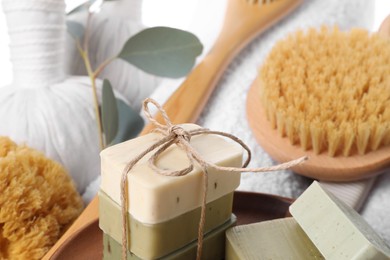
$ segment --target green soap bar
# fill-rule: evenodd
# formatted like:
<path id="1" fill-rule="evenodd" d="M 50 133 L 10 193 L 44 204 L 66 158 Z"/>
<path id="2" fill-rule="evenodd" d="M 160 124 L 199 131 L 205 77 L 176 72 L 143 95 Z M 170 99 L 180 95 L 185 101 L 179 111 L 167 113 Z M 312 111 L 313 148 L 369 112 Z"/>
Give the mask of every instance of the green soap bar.
<path id="1" fill-rule="evenodd" d="M 386 244 L 379 236 L 358 213 L 321 186 L 318 182 L 314 181 L 307 189 L 290 207 L 290 211 L 297 222 L 318 249 L 324 256 L 327 260 L 339 260 L 344 259 L 365 260 L 369 259 L 382 260 L 390 260 L 390 249 Z"/>
<path id="2" fill-rule="evenodd" d="M 293 218 L 284 218 L 233 227 L 226 232 L 226 260 L 255 259 L 259 260 L 280 259 L 298 260 L 307 259 L 319 260 L 324 258 L 297 223 Z"/>
<path id="3" fill-rule="evenodd" d="M 155 224 L 145 224 L 138 221 L 129 214 L 131 235 L 129 242 L 129 247 L 133 253 L 143 258 L 154 259 L 168 254 L 188 244 L 197 239 L 201 208 L 198 208 L 164 222 Z M 102 230 L 120 244 L 122 240 L 122 231 L 121 210 L 120 206 L 110 199 L 104 192 L 99 191 L 99 225 Z M 233 193 L 228 194 L 207 204 L 207 209 L 205 227 L 205 233 L 217 227 L 226 222 L 230 218 L 232 211 Z"/>
<path id="4" fill-rule="evenodd" d="M 236 218 L 233 214 L 227 222 L 206 234 L 203 241 L 203 248 L 202 259 L 209 260 L 213 260 L 224 259 L 225 255 L 225 231 L 236 224 Z M 104 246 L 103 251 L 103 260 L 121 259 L 121 244 L 114 240 L 113 238 L 106 234 L 103 234 L 103 242 Z M 197 240 L 172 253 L 157 259 L 172 260 L 182 260 L 195 259 L 197 251 Z M 128 252 L 127 260 L 137 260 L 142 259 L 135 255 Z"/>

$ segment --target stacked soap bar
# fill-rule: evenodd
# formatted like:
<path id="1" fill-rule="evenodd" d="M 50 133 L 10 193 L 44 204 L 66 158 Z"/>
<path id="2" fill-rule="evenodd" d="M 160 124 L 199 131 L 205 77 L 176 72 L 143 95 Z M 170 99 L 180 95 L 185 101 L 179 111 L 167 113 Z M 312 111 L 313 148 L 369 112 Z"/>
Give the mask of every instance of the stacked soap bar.
<path id="1" fill-rule="evenodd" d="M 128 194 L 129 200 L 128 210 L 129 228 L 128 247 L 132 259 L 147 259 L 168 258 L 186 252 L 193 252 L 193 248 L 197 241 L 200 216 L 203 194 L 203 174 L 198 164 L 188 175 L 177 177 L 160 175 L 151 170 L 147 162 L 153 152 L 144 157 L 132 170 L 128 175 Z M 121 175 L 127 163 L 154 143 L 162 138 L 161 134 L 153 133 L 105 149 L 101 154 L 101 170 L 102 178 L 101 189 L 99 193 L 99 226 L 103 230 L 105 239 L 104 255 L 105 259 L 111 259 L 114 249 L 121 245 L 122 235 L 120 188 Z M 208 181 L 206 223 L 204 232 L 207 237 L 214 238 L 204 242 L 205 248 L 215 247 L 211 251 L 224 255 L 224 238 L 221 233 L 236 222 L 232 214 L 233 191 L 238 187 L 240 180 L 240 173 L 229 173 L 208 169 L 209 175 Z M 192 136 L 191 145 L 208 161 L 221 166 L 229 166 L 240 167 L 242 162 L 242 148 L 219 137 L 211 135 Z M 187 167 L 189 162 L 185 153 L 174 145 L 166 150 L 158 160 L 157 166 L 163 169 L 177 170 Z M 197 128 L 197 125 L 183 125 L 186 130 Z M 208 254 L 207 249 L 204 254 Z"/>
<path id="2" fill-rule="evenodd" d="M 290 211 L 293 217 L 247 225 L 234 227 L 226 232 L 227 243 L 226 250 L 226 259 L 329 259 L 333 260 L 346 259 L 371 259 L 380 260 L 390 259 L 390 249 L 363 219 L 360 215 L 333 195 L 321 187 L 318 182 L 314 182 L 290 207 Z"/>
<path id="3" fill-rule="evenodd" d="M 390 259 L 390 249 L 385 243 L 359 214 L 336 197 L 331 193 L 322 188 L 318 182 L 315 182 L 304 192 L 290 208 L 290 212 L 307 235 L 326 259 L 370 259 L 381 260 Z"/>
<path id="4" fill-rule="evenodd" d="M 322 255 L 293 218 L 285 218 L 283 219 L 279 219 L 234 227 L 226 232 L 226 260 L 262 259 L 288 259 L 292 260 L 311 259 L 323 259 Z"/>
<path id="5" fill-rule="evenodd" d="M 212 260 L 217 259 L 224 259 L 225 255 L 224 249 L 225 247 L 225 234 L 226 230 L 230 228 L 236 224 L 236 219 L 233 214 L 227 222 L 213 230 L 205 234 L 203 242 L 203 250 L 202 259 L 208 259 Z M 195 241 L 185 246 L 166 256 L 160 258 L 158 259 L 165 260 L 183 260 L 196 259 L 197 249 L 197 241 Z M 104 256 L 104 260 L 113 259 L 121 259 L 121 245 L 114 239 L 105 233 L 103 236 Z M 142 259 L 128 251 L 128 260 L 137 260 Z M 171 234 L 172 237 L 175 234 Z"/>

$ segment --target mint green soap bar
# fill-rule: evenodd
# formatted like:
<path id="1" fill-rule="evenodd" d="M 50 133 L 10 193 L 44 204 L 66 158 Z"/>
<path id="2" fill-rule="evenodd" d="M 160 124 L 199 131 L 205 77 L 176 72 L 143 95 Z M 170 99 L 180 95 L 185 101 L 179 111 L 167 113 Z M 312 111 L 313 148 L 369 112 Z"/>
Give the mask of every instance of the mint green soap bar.
<path id="1" fill-rule="evenodd" d="M 155 224 L 148 224 L 142 223 L 135 219 L 129 214 L 130 224 L 130 237 L 128 246 L 133 253 L 144 259 L 155 259 L 171 253 L 189 244 L 197 239 L 201 208 L 200 207 L 169 220 Z M 99 191 L 99 225 L 103 232 L 109 236 L 119 244 L 122 240 L 122 227 L 121 208 L 103 192 Z M 205 225 L 205 233 L 218 227 L 230 219 L 232 213 L 233 193 L 228 194 L 207 204 L 206 220 Z"/>
<path id="2" fill-rule="evenodd" d="M 225 258 L 225 231 L 230 228 L 236 224 L 236 218 L 233 214 L 227 222 L 206 234 L 203 241 L 203 248 L 202 259 L 207 260 L 219 260 Z M 103 260 L 112 260 L 121 259 L 121 244 L 114 240 L 113 238 L 106 234 L 103 234 Z M 172 260 L 187 260 L 196 258 L 197 248 L 197 240 L 189 244 L 168 255 L 155 259 Z M 132 254 L 128 251 L 127 259 L 131 260 L 150 259 L 148 258 L 141 258 L 134 254 Z M 172 230 L 171 237 L 174 237 L 176 232 Z"/>

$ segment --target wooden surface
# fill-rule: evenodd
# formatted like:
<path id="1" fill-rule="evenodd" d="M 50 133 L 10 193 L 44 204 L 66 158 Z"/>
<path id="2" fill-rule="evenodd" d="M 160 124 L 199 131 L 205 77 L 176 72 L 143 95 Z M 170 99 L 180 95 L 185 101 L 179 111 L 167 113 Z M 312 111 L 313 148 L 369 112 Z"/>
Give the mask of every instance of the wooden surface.
<path id="1" fill-rule="evenodd" d="M 52 259 L 53 254 L 70 238 L 75 234 L 92 223 L 97 221 L 98 219 L 98 197 L 96 196 L 86 208 L 76 221 L 73 224 L 64 234 L 57 242 L 48 252 L 43 259 L 43 260 L 54 259 L 53 257 Z"/>
<path id="2" fill-rule="evenodd" d="M 340 156 L 334 157 L 329 157 L 325 152 L 318 155 L 314 154 L 311 150 L 305 151 L 298 145 L 291 145 L 289 141 L 286 137 L 283 138 L 278 135 L 277 130 L 272 128 L 266 118 L 260 99 L 261 80 L 257 76 L 251 87 L 247 97 L 247 115 L 249 124 L 256 139 L 265 151 L 274 159 L 279 162 L 283 162 L 301 157 L 306 155 L 309 156 L 309 160 L 302 164 L 293 168 L 293 171 L 302 175 L 316 179 L 327 181 L 353 181 L 371 177 L 381 173 L 383 169 L 390 166 L 390 145 L 375 151 L 370 152 L 365 155 L 355 155 L 347 157 Z"/>
<path id="3" fill-rule="evenodd" d="M 251 5 L 242 0 L 230 0 L 228 5 L 224 23 L 220 34 L 214 46 L 199 65 L 195 67 L 184 82 L 163 106 L 171 120 L 174 124 L 191 122 L 195 122 L 209 98 L 223 72 L 235 56 L 242 49 L 254 38 L 285 16 L 301 4 L 303 0 L 277 0 L 269 4 L 259 5 Z M 44 259 L 50 259 L 56 249 L 78 230 L 98 219 L 97 196 L 85 210 L 79 218 L 48 253 Z M 141 135 L 148 133 L 153 128 L 148 124 L 142 132 Z M 161 114 L 156 116 L 157 120 L 162 122 Z"/>
<path id="4" fill-rule="evenodd" d="M 61 244 L 61 246 L 53 253 L 52 259 L 59 260 L 72 260 L 99 259 L 103 259 L 103 233 L 99 227 L 99 222 L 97 218 L 96 220 L 86 224 Z"/>
<path id="5" fill-rule="evenodd" d="M 269 4 L 259 4 L 251 5 L 242 0 L 231 0 L 228 4 L 224 23 L 220 34 L 213 47 L 201 63 L 196 66 L 178 89 L 163 106 L 171 120 L 174 124 L 195 122 L 209 98 L 223 72 L 235 56 L 254 38 L 278 21 L 284 17 L 298 6 L 303 0 L 277 0 Z M 147 125 L 142 133 L 147 133 L 154 127 Z M 162 122 L 162 118 L 159 113 L 156 118 L 159 122 Z"/>

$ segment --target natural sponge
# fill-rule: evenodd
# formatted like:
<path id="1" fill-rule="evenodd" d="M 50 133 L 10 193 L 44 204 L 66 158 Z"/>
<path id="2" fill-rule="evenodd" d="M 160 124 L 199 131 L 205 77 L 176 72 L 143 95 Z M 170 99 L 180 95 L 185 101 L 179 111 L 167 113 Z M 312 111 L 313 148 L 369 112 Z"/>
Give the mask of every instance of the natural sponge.
<path id="1" fill-rule="evenodd" d="M 82 200 L 76 190 L 73 182 L 65 170 L 57 163 L 47 158 L 41 153 L 25 146 L 18 146 L 6 137 L 0 137 L 0 259 L 41 259 L 62 234 L 65 228 L 81 213 L 83 206 Z"/>
<path id="2" fill-rule="evenodd" d="M 299 144 L 304 150 L 311 149 L 318 154 L 326 150 L 330 156 L 360 154 L 364 154 L 390 144 L 390 42 L 376 34 L 370 34 L 365 30 L 357 29 L 347 32 L 343 32 L 336 28 L 329 28 L 323 27 L 319 29 L 311 29 L 305 32 L 299 31 L 276 44 L 270 53 L 260 71 L 261 81 L 261 96 L 267 117 L 273 127 L 277 129 L 281 136 L 287 136 L 292 144 Z"/>

